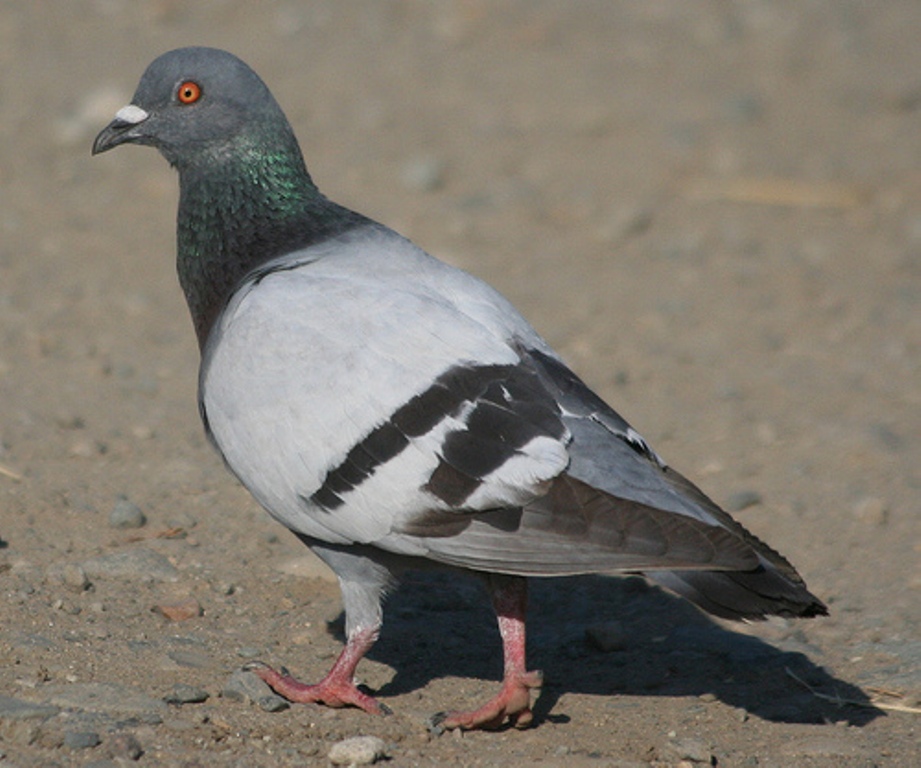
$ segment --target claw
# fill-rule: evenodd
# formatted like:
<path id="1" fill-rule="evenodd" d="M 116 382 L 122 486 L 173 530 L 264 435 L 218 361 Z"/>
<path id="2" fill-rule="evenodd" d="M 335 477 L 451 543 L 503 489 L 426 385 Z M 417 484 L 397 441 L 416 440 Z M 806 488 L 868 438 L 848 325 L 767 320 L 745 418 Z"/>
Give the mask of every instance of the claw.
<path id="1" fill-rule="evenodd" d="M 450 714 L 444 711 L 433 714 L 425 720 L 425 725 L 427 730 L 434 735 L 439 736 L 443 734 L 446 730 L 443 724 Z"/>

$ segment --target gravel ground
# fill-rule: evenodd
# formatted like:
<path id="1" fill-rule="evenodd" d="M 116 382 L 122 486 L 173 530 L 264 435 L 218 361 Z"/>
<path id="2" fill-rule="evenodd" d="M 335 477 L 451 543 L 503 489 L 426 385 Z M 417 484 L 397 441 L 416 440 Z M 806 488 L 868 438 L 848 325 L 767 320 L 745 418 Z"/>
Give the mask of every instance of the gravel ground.
<path id="1" fill-rule="evenodd" d="M 914 0 L 881 3 L 666 0 L 547 2 L 320 0 L 309 2 L 48 0 L 0 5 L 0 703 L 0 766 L 296 766 L 383 760 L 391 766 L 912 766 L 920 763 L 921 625 L 921 202 L 921 6 Z M 146 63 L 166 49 L 189 44 L 224 46 L 251 63 L 270 85 L 299 133 L 313 176 L 330 196 L 392 225 L 435 254 L 488 279 L 511 298 L 582 375 L 625 414 L 663 455 L 792 560 L 831 610 L 830 619 L 749 626 L 718 623 L 637 578 L 561 580 L 534 584 L 529 641 L 532 664 L 546 673 L 535 729 L 434 737 L 423 727 L 427 715 L 490 695 L 501 672 L 498 636 L 479 586 L 437 574 L 411 579 L 390 599 L 383 638 L 358 671 L 396 714 L 388 718 L 284 703 L 240 670 L 253 657 L 284 665 L 306 680 L 323 674 L 342 643 L 340 601 L 332 578 L 234 482 L 205 443 L 195 406 L 197 350 L 172 266 L 177 179 L 155 152 L 129 149 L 91 160 L 91 138 L 129 98 Z"/>

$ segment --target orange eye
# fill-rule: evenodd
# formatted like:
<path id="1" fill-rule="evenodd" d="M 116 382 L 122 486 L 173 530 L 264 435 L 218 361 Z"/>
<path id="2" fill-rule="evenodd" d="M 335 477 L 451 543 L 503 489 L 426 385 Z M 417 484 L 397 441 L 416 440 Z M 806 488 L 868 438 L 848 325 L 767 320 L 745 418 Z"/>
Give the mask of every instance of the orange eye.
<path id="1" fill-rule="evenodd" d="M 179 87 L 177 93 L 178 100 L 183 104 L 192 104 L 199 100 L 202 92 L 200 86 L 193 81 L 184 81 Z"/>

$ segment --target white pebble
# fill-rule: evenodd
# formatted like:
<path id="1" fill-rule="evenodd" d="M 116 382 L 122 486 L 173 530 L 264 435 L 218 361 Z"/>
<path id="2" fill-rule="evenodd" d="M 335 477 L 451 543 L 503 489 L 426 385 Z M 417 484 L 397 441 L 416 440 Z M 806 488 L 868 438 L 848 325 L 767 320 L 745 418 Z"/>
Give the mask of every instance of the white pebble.
<path id="1" fill-rule="evenodd" d="M 346 739 L 333 745 L 328 754 L 329 761 L 335 765 L 346 765 L 351 766 L 372 764 L 385 756 L 385 744 L 380 738 L 369 736 L 359 736 Z"/>

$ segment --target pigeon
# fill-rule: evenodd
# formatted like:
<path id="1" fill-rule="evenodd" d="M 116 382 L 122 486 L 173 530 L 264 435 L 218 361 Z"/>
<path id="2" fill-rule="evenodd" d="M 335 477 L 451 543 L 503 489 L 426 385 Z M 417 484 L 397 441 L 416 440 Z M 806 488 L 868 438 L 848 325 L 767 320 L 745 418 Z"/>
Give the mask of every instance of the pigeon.
<path id="1" fill-rule="evenodd" d="M 249 666 L 285 699 L 384 713 L 390 710 L 355 683 L 356 667 L 380 635 L 384 599 L 406 571 L 434 567 L 479 575 L 492 599 L 504 652 L 504 674 L 499 693 L 478 708 L 438 713 L 429 724 L 438 730 L 528 727 L 543 673 L 526 668 L 525 629 L 528 578 L 592 574 L 641 574 L 720 618 L 752 620 L 768 616 L 811 617 L 828 613 L 787 559 L 763 543 L 663 460 L 636 430 L 586 385 L 502 295 L 469 273 L 439 261 L 394 231 L 323 196 L 311 178 L 291 126 L 264 82 L 242 60 L 222 50 L 193 46 L 164 53 L 147 67 L 132 99 L 95 138 L 93 155 L 127 143 L 154 146 L 178 172 L 177 269 L 201 351 L 198 400 L 205 431 L 231 471 L 265 509 L 310 548 L 338 576 L 345 615 L 346 644 L 327 676 L 309 685 L 260 661 Z"/>

